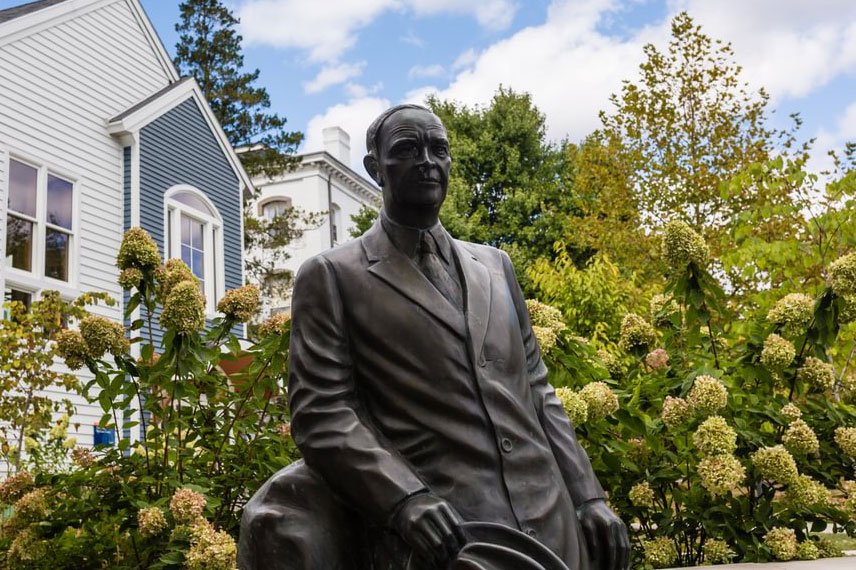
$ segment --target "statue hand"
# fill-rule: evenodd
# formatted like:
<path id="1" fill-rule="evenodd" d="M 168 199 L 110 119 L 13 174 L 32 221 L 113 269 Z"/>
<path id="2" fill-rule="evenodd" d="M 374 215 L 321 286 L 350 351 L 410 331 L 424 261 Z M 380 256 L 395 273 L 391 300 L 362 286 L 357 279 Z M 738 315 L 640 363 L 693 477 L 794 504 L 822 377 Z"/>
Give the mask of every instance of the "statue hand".
<path id="1" fill-rule="evenodd" d="M 423 557 L 439 568 L 446 568 L 466 542 L 461 526 L 463 521 L 451 505 L 444 500 L 430 493 L 421 493 L 408 498 L 401 506 L 392 518 L 392 526 L 410 547 Z"/>
<path id="2" fill-rule="evenodd" d="M 626 526 L 620 518 L 609 508 L 604 500 L 599 499 L 585 502 L 578 510 L 578 515 L 586 540 L 589 554 L 594 560 L 596 570 L 626 570 L 629 566 L 630 545 Z"/>

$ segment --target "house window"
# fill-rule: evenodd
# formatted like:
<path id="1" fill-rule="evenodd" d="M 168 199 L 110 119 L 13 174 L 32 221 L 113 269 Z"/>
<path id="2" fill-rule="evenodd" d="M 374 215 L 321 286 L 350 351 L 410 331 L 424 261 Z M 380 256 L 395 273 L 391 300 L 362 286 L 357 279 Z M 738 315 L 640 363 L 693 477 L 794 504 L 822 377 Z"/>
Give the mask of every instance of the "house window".
<path id="1" fill-rule="evenodd" d="M 10 159 L 6 225 L 6 241 L 5 262 L 7 267 L 29 273 L 36 278 L 45 277 L 69 283 L 74 232 L 74 183 L 42 167 L 15 159 Z"/>
<path id="2" fill-rule="evenodd" d="M 330 220 L 331 220 L 331 238 L 333 246 L 334 245 L 340 242 L 341 217 L 341 208 L 336 204 L 331 204 Z"/>
<path id="3" fill-rule="evenodd" d="M 287 198 L 279 198 L 262 203 L 261 207 L 261 214 L 267 221 L 272 221 L 277 217 L 285 215 L 292 206 L 291 200 Z"/>
<path id="4" fill-rule="evenodd" d="M 17 301 L 21 303 L 29 310 L 32 300 L 33 294 L 30 292 L 7 286 L 4 290 L 3 319 L 9 319 L 11 316 L 11 312 L 7 304 Z"/>
<path id="5" fill-rule="evenodd" d="M 213 204 L 199 191 L 191 187 L 181 186 L 167 192 L 166 207 L 166 252 L 168 258 L 180 258 L 199 280 L 201 289 L 207 300 L 207 313 L 214 314 L 218 299 L 224 294 L 222 219 Z"/>

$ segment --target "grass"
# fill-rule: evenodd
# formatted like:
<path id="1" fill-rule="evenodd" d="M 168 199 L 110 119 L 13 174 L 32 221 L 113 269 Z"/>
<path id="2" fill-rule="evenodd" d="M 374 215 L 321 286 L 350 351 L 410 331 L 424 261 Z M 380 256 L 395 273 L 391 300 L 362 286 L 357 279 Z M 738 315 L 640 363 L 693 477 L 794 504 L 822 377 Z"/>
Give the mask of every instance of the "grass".
<path id="1" fill-rule="evenodd" d="M 843 533 L 832 534 L 830 533 L 814 533 L 815 536 L 821 537 L 829 541 L 842 550 L 856 550 L 856 538 L 852 538 Z"/>

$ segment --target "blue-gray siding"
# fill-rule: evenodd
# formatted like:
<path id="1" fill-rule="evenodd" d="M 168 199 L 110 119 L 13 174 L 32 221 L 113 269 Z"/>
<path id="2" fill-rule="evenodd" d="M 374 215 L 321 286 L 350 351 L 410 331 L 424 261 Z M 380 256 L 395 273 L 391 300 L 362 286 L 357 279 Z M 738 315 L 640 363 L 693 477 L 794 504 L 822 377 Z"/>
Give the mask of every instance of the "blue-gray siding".
<path id="1" fill-rule="evenodd" d="M 208 125 L 193 99 L 188 99 L 141 129 L 140 136 L 140 225 L 155 239 L 164 257 L 164 194 L 171 186 L 186 184 L 199 188 L 213 202 L 223 220 L 225 289 L 242 286 L 241 216 L 242 210 L 240 183 Z M 161 331 L 155 330 L 155 347 L 159 346 L 162 336 Z M 241 335 L 242 327 L 236 327 L 236 332 Z"/>

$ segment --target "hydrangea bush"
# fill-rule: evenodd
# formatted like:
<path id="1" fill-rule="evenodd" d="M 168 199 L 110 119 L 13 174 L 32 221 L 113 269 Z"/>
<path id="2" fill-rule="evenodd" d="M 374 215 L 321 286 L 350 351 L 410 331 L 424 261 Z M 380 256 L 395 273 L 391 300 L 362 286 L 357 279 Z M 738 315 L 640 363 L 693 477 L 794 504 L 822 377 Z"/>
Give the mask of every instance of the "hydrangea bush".
<path id="1" fill-rule="evenodd" d="M 157 246 L 145 232 L 135 227 L 125 235 L 118 256 L 119 282 L 129 295 L 125 315 L 131 327 L 84 311 L 77 303 L 77 328 L 49 330 L 48 346 L 72 369 L 88 368 L 93 379 L 79 391 L 102 407 L 101 428 L 114 431 L 117 445 L 82 449 L 66 439 L 67 415 L 54 425 L 40 415 L 21 434 L 45 434 L 29 456 L 44 457 L 51 444 L 62 452 L 63 462 L 29 464 L 0 484 L 0 567 L 4 570 L 106 568 L 186 568 L 192 570 L 233 570 L 236 565 L 236 541 L 242 506 L 269 475 L 299 457 L 291 436 L 281 388 L 286 377 L 289 321 L 280 315 L 260 327 L 259 341 L 247 348 L 233 331 L 254 315 L 259 303 L 259 289 L 249 285 L 228 292 L 217 305 L 222 317 L 206 320 L 205 301 L 196 278 L 180 260 L 161 261 Z M 153 328 L 159 324 L 164 333 L 162 342 L 156 342 Z M 69 389 L 76 386 L 68 375 L 61 377 Z"/>
<path id="2" fill-rule="evenodd" d="M 552 380 L 611 502 L 627 523 L 634 542 L 634 569 L 747 561 L 813 559 L 839 554 L 833 546 L 811 534 L 825 528 L 856 535 L 856 383 L 848 373 L 855 350 L 842 350 L 837 341 L 852 295 L 856 295 L 856 254 L 850 254 L 830 265 L 829 284 L 815 298 L 801 292 L 784 295 L 767 311 L 755 311 L 728 298 L 707 268 L 709 251 L 699 236 L 683 223 L 667 225 L 662 252 L 670 267 L 666 288 L 651 301 L 650 320 L 631 312 L 624 318 L 619 336 L 594 346 L 571 341 L 572 330 L 560 336 L 546 353 Z"/>

